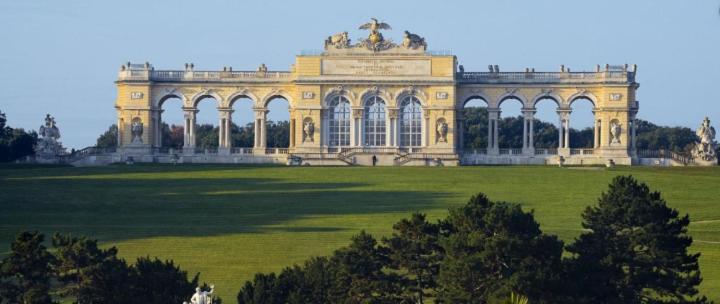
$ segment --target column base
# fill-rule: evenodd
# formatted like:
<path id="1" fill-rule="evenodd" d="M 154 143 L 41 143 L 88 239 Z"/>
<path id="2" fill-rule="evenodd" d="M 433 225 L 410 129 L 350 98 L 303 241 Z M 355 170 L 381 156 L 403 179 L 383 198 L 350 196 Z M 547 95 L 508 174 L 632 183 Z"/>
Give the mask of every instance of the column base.
<path id="1" fill-rule="evenodd" d="M 185 155 L 191 155 L 195 154 L 195 147 L 183 147 L 182 152 Z"/>
<path id="2" fill-rule="evenodd" d="M 523 148 L 522 153 L 523 151 L 523 155 L 533 157 L 535 154 L 535 149 L 532 147 L 528 147 L 530 148 Z"/>
<path id="3" fill-rule="evenodd" d="M 570 155 L 570 148 L 558 148 L 558 156 L 569 157 Z"/>

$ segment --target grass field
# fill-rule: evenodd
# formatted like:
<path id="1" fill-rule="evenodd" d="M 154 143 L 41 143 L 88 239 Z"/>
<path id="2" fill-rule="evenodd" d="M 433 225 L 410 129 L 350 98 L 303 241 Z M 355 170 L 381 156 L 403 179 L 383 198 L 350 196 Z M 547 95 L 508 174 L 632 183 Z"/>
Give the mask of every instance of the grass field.
<path id="1" fill-rule="evenodd" d="M 116 245 L 127 260 L 146 255 L 172 259 L 191 272 L 201 272 L 202 279 L 216 284 L 218 293 L 229 303 L 235 303 L 235 297 L 242 283 L 257 272 L 275 271 L 314 255 L 325 255 L 348 243 L 350 236 L 364 229 L 378 237 L 389 233 L 394 222 L 416 210 L 428 213 L 431 219 L 445 217 L 448 207 L 464 204 L 473 193 L 484 192 L 492 199 L 519 202 L 527 209 L 534 209 L 543 230 L 569 241 L 580 233 L 580 214 L 585 207 L 594 204 L 613 176 L 630 173 L 660 191 L 671 206 L 689 214 L 693 221 L 690 231 L 695 240 L 693 250 L 702 252 L 701 263 L 704 280 L 701 290 L 715 301 L 720 301 L 720 168 L 627 168 L 484 167 L 434 168 L 386 167 L 303 167 L 179 166 L 137 165 L 90 168 L 28 168 L 0 167 L 0 256 L 6 255 L 14 235 L 21 230 L 36 229 L 51 235 L 55 231 L 87 235 L 100 240 L 105 246 Z"/>

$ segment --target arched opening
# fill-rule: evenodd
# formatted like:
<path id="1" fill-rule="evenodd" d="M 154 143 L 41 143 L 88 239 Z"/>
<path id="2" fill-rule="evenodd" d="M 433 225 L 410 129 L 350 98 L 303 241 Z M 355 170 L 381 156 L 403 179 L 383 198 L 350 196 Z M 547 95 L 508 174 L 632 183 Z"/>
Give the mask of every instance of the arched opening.
<path id="1" fill-rule="evenodd" d="M 328 133 L 327 138 L 328 147 L 343 147 L 350 146 L 351 118 L 351 106 L 349 101 L 345 96 L 332 96 L 328 102 L 327 117 L 326 116 L 327 125 L 326 129 Z"/>
<path id="2" fill-rule="evenodd" d="M 171 95 L 161 99 L 158 106 L 160 110 L 158 117 L 159 121 L 159 128 L 156 139 L 155 146 L 156 146 L 166 149 L 174 149 L 178 150 L 183 148 L 184 144 L 184 133 L 185 119 L 184 111 L 182 110 L 183 102 L 181 98 Z"/>
<path id="3" fill-rule="evenodd" d="M 235 151 L 242 151 L 254 147 L 254 120 L 255 114 L 253 109 L 254 101 L 246 96 L 240 96 L 230 100 L 230 104 L 229 104 L 233 111 L 231 117 L 230 142 Z"/>
<path id="4" fill-rule="evenodd" d="M 195 148 L 213 150 L 219 146 L 219 126 L 218 128 L 219 115 L 218 111 L 219 101 L 212 96 L 206 95 L 207 96 L 202 96 L 195 101 L 195 107 L 197 111 L 195 121 L 195 130 L 194 134 L 195 138 Z"/>
<path id="5" fill-rule="evenodd" d="M 557 149 L 559 145 L 559 139 L 558 135 L 559 121 L 557 111 L 559 107 L 559 102 L 552 97 L 544 97 L 537 100 L 535 104 L 536 113 L 535 111 L 533 130 L 534 132 L 534 147 L 538 149 Z"/>
<path id="6" fill-rule="evenodd" d="M 289 109 L 290 105 L 287 99 L 281 96 L 274 96 L 267 100 L 266 107 L 268 111 L 267 115 L 266 124 L 265 142 L 267 148 L 289 148 L 289 137 L 290 129 L 289 116 L 290 118 Z"/>
<path id="7" fill-rule="evenodd" d="M 462 134 L 459 134 L 460 142 L 458 146 L 462 149 L 475 151 L 480 150 L 485 150 L 488 146 L 488 104 L 486 100 L 480 97 L 471 97 L 465 101 L 462 111 L 462 117 L 463 117 L 461 130 Z"/>
<path id="8" fill-rule="evenodd" d="M 400 100 L 399 119 L 400 126 L 399 131 L 399 147 L 418 147 L 422 146 L 422 107 L 419 99 L 414 96 L 405 96 Z"/>
<path id="9" fill-rule="evenodd" d="M 384 100 L 378 96 L 371 96 L 365 100 L 364 115 L 364 126 L 363 130 L 364 140 L 363 142 L 365 146 L 386 146 L 386 105 Z"/>
<path id="10" fill-rule="evenodd" d="M 585 149 L 595 147 L 595 124 L 594 105 L 592 100 L 587 97 L 577 97 L 571 101 L 570 106 L 572 110 L 570 117 L 570 148 Z"/>
<path id="11" fill-rule="evenodd" d="M 499 130 L 498 143 L 498 148 L 505 149 L 519 148 L 523 147 L 523 126 L 524 120 L 521 114 L 523 103 L 519 98 L 512 96 L 502 99 L 498 106 L 501 111 L 500 114 L 500 118 L 498 126 Z"/>

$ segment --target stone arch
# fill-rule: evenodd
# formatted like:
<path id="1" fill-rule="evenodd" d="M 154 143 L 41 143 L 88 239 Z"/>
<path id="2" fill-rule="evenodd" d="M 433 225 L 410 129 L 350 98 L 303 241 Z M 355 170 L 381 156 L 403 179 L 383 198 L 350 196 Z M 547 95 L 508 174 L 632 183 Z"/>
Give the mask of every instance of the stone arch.
<path id="1" fill-rule="evenodd" d="M 597 103 L 598 100 L 596 96 L 591 93 L 584 90 L 571 95 L 566 101 L 567 101 L 567 108 L 572 108 L 572 105 L 576 100 L 581 99 L 586 99 L 590 101 L 593 106 L 594 109 L 597 108 L 598 102 Z"/>
<path id="2" fill-rule="evenodd" d="M 352 106 L 356 101 L 357 97 L 355 93 L 341 86 L 339 86 L 326 91 L 322 101 L 322 108 L 329 106 L 329 103 L 334 97 L 341 96 L 345 97 L 350 103 Z"/>
<path id="3" fill-rule="evenodd" d="M 554 101 L 557 106 L 557 108 L 561 108 L 564 103 L 565 103 L 561 96 L 558 95 L 554 93 L 544 92 L 546 93 L 542 93 L 538 94 L 534 97 L 533 98 L 531 103 L 528 108 L 536 108 L 537 103 L 541 100 L 547 99 L 552 100 Z"/>
<path id="4" fill-rule="evenodd" d="M 369 88 L 363 91 L 360 95 L 361 98 L 357 101 L 360 103 L 356 105 L 364 107 L 367 99 L 373 96 L 378 96 L 382 98 L 385 102 L 387 107 L 393 99 L 391 93 L 386 90 L 376 87 L 372 87 L 374 88 Z"/>
<path id="5" fill-rule="evenodd" d="M 158 109 L 162 107 L 163 103 L 167 100 L 171 98 L 177 98 L 181 100 L 183 105 L 184 106 L 188 104 L 188 99 L 185 95 L 178 91 L 174 89 L 171 90 L 166 92 L 165 92 L 157 98 L 156 97 L 153 101 L 153 107 Z"/>
<path id="6" fill-rule="evenodd" d="M 292 108 L 293 100 L 288 92 L 281 90 L 274 89 L 271 91 L 262 98 L 261 102 L 258 106 L 258 107 L 263 108 L 267 108 L 269 102 L 275 98 L 282 98 L 288 101 L 288 106 Z"/>
<path id="7" fill-rule="evenodd" d="M 197 108 L 199 101 L 205 98 L 210 97 L 216 100 L 219 106 L 223 105 L 224 100 L 221 95 L 220 95 L 216 92 L 213 90 L 204 90 L 202 91 L 197 93 L 191 98 L 190 99 L 191 104 L 188 106 L 193 108 Z"/>
<path id="8" fill-rule="evenodd" d="M 493 99 L 491 99 L 486 95 L 482 93 L 471 93 L 462 96 L 460 105 L 459 109 L 464 109 L 468 102 L 475 99 L 480 99 L 484 101 L 487 107 L 490 107 L 491 102 L 489 102 Z"/>
<path id="9" fill-rule="evenodd" d="M 393 103 L 393 107 L 400 107 L 400 103 L 402 99 L 408 96 L 412 96 L 417 98 L 419 100 L 422 107 L 428 107 L 428 101 L 427 103 L 428 98 L 426 94 L 421 90 L 411 87 L 407 87 L 409 88 L 405 88 L 398 90 L 395 94 L 395 99 Z"/>
<path id="10" fill-rule="evenodd" d="M 238 91 L 234 92 L 227 97 L 229 98 L 226 98 L 227 105 L 224 106 L 229 107 L 233 107 L 233 105 L 237 99 L 243 98 L 247 98 L 251 100 L 253 104 L 256 104 L 258 100 L 257 96 L 247 89 L 245 89 Z"/>
<path id="11" fill-rule="evenodd" d="M 511 99 L 516 99 L 520 101 L 522 105 L 523 108 L 528 108 L 533 105 L 529 104 L 527 99 L 524 95 L 517 92 L 508 92 L 504 94 L 503 94 L 497 98 L 494 108 L 495 108 L 499 109 L 504 101 Z"/>

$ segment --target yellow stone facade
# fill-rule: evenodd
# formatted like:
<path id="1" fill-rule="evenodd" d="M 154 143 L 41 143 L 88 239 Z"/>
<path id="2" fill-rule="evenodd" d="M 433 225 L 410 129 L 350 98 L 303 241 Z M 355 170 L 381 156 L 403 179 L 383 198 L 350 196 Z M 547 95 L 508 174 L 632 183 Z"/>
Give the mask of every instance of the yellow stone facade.
<path id="1" fill-rule="evenodd" d="M 168 152 L 161 148 L 162 103 L 169 98 L 182 99 L 185 116 L 185 145 L 183 151 L 174 151 L 173 157 L 190 162 L 281 162 L 309 164 L 453 165 L 464 163 L 548 163 L 577 160 L 582 164 L 614 162 L 630 165 L 634 151 L 634 120 L 639 107 L 634 94 L 639 85 L 635 81 L 636 66 L 599 66 L 592 72 L 571 72 L 563 67 L 560 72 L 500 72 L 492 65 L 489 72 L 465 72 L 453 55 L 428 52 L 424 40 L 418 36 L 406 36 L 400 45 L 387 41 L 371 42 L 369 38 L 353 46 L 342 32 L 328 38 L 323 52 L 299 55 L 288 71 L 269 71 L 263 64 L 256 71 L 232 71 L 231 67 L 218 71 L 196 71 L 191 63 L 182 70 L 156 70 L 148 63 L 141 65 L 127 64 L 122 66 L 117 84 L 117 103 L 120 153 L 149 161 L 168 161 Z M 487 105 L 490 115 L 487 151 L 462 151 L 462 108 L 471 99 L 482 99 Z M 595 107 L 595 148 L 578 151 L 569 148 L 566 137 L 573 101 L 587 98 Z M 526 121 L 523 149 L 499 149 L 497 143 L 497 124 L 501 103 L 509 99 L 521 100 Z M 533 123 L 536 103 L 545 97 L 557 102 L 560 145 L 556 151 L 536 151 L 533 146 Z M 218 101 L 219 147 L 217 151 L 201 151 L 195 148 L 194 130 L 198 101 L 209 96 Z M 250 98 L 254 103 L 256 139 L 253 149 L 238 149 L 231 147 L 229 130 L 233 103 L 240 98 Z M 290 117 L 290 144 L 288 149 L 266 149 L 265 125 L 268 103 L 276 97 L 288 100 Z M 331 133 L 328 123 L 338 110 L 329 104 L 339 96 L 350 105 L 346 120 L 331 120 L 341 125 L 349 120 L 350 132 L 332 133 L 333 138 L 349 135 L 349 142 L 339 145 L 328 137 Z M 385 129 L 372 134 L 383 144 L 368 144 L 366 137 L 368 131 L 369 99 L 382 103 L 380 118 L 371 122 Z M 420 102 L 420 129 L 410 129 L 408 109 L 400 103 L 405 99 Z M 421 137 L 421 141 L 406 147 L 400 137 L 404 139 Z"/>

